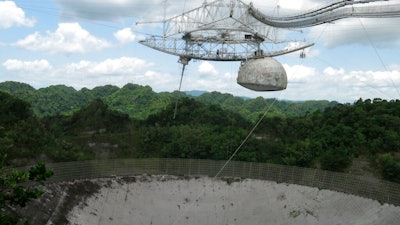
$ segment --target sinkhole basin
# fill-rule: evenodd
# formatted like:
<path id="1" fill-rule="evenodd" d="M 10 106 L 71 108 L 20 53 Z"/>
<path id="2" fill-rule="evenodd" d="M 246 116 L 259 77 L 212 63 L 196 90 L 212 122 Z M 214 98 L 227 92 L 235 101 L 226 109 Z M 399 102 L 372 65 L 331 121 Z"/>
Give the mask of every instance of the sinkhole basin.
<path id="1" fill-rule="evenodd" d="M 400 218 L 400 208 L 393 205 L 379 203 L 378 201 L 338 192 L 296 185 L 259 180 L 235 178 L 228 178 L 190 177 L 163 175 L 141 175 L 129 177 L 121 177 L 60 183 L 48 186 L 47 197 L 41 200 L 41 206 L 30 205 L 35 210 L 41 209 L 43 215 L 39 224 L 108 225 L 188 225 L 249 225 L 268 224 L 279 225 L 283 224 L 310 225 L 316 224 L 337 225 L 392 225 L 399 224 Z M 41 213 L 30 212 L 36 216 Z"/>

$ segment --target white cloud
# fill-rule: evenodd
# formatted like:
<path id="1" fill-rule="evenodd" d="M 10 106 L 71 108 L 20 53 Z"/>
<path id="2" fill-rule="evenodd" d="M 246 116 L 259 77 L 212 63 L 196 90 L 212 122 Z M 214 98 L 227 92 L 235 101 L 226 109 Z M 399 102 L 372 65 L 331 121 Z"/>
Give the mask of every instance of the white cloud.
<path id="1" fill-rule="evenodd" d="M 319 49 L 316 49 L 312 47 L 308 48 L 304 50 L 306 55 L 304 56 L 310 58 L 319 56 L 321 53 Z"/>
<path id="2" fill-rule="evenodd" d="M 114 37 L 122 44 L 126 44 L 134 41 L 136 37 L 133 33 L 131 29 L 129 28 L 123 28 L 125 29 L 118 30 L 118 31 L 114 33 Z"/>
<path id="3" fill-rule="evenodd" d="M 107 59 L 101 62 L 97 62 L 87 61 L 83 60 L 77 63 L 72 63 L 66 66 L 66 72 L 73 74 L 80 73 L 78 74 L 96 75 L 100 76 L 101 75 L 128 75 L 137 74 L 138 72 L 142 72 L 147 68 L 151 67 L 153 64 L 137 58 L 121 57 L 122 58 L 111 59 Z"/>
<path id="4" fill-rule="evenodd" d="M 315 68 L 307 67 L 302 65 L 298 65 L 290 66 L 286 64 L 283 64 L 284 67 L 286 71 L 288 79 L 288 82 L 298 82 L 296 83 L 302 82 L 306 82 L 313 78 L 317 75 L 317 70 L 316 72 Z"/>
<path id="5" fill-rule="evenodd" d="M 216 91 L 224 93 L 233 91 L 237 88 L 241 88 L 236 84 L 236 75 L 234 75 L 229 72 L 225 72 L 224 74 L 218 74 L 218 76 L 203 76 L 200 74 L 191 74 L 187 78 L 183 83 L 182 85 L 184 90 L 197 90 Z"/>
<path id="6" fill-rule="evenodd" d="M 139 17 L 156 17 L 162 15 L 163 5 L 157 0 L 149 0 L 145 1 L 139 0 L 104 0 L 100 1 L 86 0 L 55 0 L 61 7 L 63 15 L 64 14 L 69 16 L 66 18 L 85 18 L 93 20 L 103 20 L 107 21 L 112 20 L 118 20 L 122 18 Z"/>
<path id="7" fill-rule="evenodd" d="M 352 103 L 358 99 L 361 98 L 365 99 L 379 97 L 387 99 L 399 99 L 400 77 L 400 71 L 347 71 L 342 68 L 336 68 L 328 67 L 320 71 L 298 65 L 292 66 L 284 65 L 285 68 L 288 74 L 288 87 L 284 92 L 283 99 L 302 100 L 319 99 L 334 100 L 344 102 Z"/>
<path id="8" fill-rule="evenodd" d="M 198 67 L 198 72 L 202 74 L 208 75 L 212 75 L 214 76 L 218 74 L 218 72 L 214 66 L 210 63 L 207 61 L 205 61 L 201 63 Z"/>
<path id="9" fill-rule="evenodd" d="M 73 87 L 78 90 L 84 87 L 91 88 L 98 86 L 109 84 L 121 87 L 127 83 L 131 82 L 142 85 L 150 85 L 154 88 L 164 92 L 165 90 L 172 91 L 176 86 L 176 77 L 169 74 L 152 71 L 153 63 L 138 58 L 124 57 L 109 59 L 101 61 L 94 61 L 84 60 L 57 66 L 53 66 L 45 60 L 28 61 L 8 60 L 1 65 L 9 71 L 0 77 L 0 80 L 11 80 L 23 82 L 33 85 L 37 87 L 42 87 L 50 85 L 63 84 Z"/>
<path id="10" fill-rule="evenodd" d="M 400 46 L 400 31 L 398 28 L 398 24 L 400 23 L 400 19 L 396 18 L 382 18 L 366 19 L 352 18 L 335 21 L 334 23 L 317 26 L 310 29 L 309 37 L 322 43 L 326 46 L 332 48 L 337 46 L 354 44 L 390 48 L 394 46 Z"/>
<path id="11" fill-rule="evenodd" d="M 198 7 L 201 7 L 204 1 L 202 0 L 178 2 L 174 1 L 167 1 L 165 5 L 163 0 L 104 0 L 100 1 L 86 0 L 55 0 L 55 2 L 59 4 L 61 8 L 62 14 L 65 14 L 65 18 L 69 18 L 73 20 L 75 18 L 84 18 L 94 20 L 101 20 L 105 21 L 116 20 L 120 21 L 121 19 L 128 18 L 134 18 L 139 20 L 152 21 L 158 21 L 162 20 L 165 12 L 168 19 L 169 18 Z M 270 9 L 272 5 L 276 6 L 275 1 L 258 0 L 255 6 L 259 6 L 263 9 Z M 248 4 L 252 1 L 249 0 L 244 1 Z M 266 5 L 267 3 L 267 7 L 263 7 Z"/>
<path id="12" fill-rule="evenodd" d="M 130 74 L 134 73 L 140 69 L 149 67 L 153 64 L 148 63 L 143 60 L 136 58 L 120 57 L 122 58 L 114 59 L 108 59 L 100 63 L 99 63 L 89 70 L 90 73 L 95 74 L 93 73 L 112 74 L 118 73 L 123 74 Z"/>
<path id="13" fill-rule="evenodd" d="M 323 72 L 326 75 L 331 76 L 335 76 L 337 75 L 342 76 L 346 73 L 345 72 L 343 68 L 337 69 L 330 67 L 326 67 L 328 68 L 325 68 Z"/>
<path id="14" fill-rule="evenodd" d="M 25 26 L 30 27 L 34 26 L 35 22 L 35 20 L 26 18 L 25 13 L 22 9 L 17 6 L 13 1 L 0 1 L 0 29 L 4 29 L 9 28 L 15 26 Z"/>
<path id="15" fill-rule="evenodd" d="M 97 50 L 105 48 L 111 45 L 106 41 L 95 37 L 91 35 L 88 31 L 84 29 L 77 23 L 60 23 L 56 31 L 54 32 L 47 31 L 45 36 L 37 32 L 26 37 L 25 39 L 17 41 L 14 45 L 20 47 L 25 48 L 29 50 L 36 51 L 38 50 L 43 51 L 47 51 L 53 54 L 60 53 L 64 53 L 68 54 L 73 53 L 85 53 L 93 50 Z"/>
<path id="16" fill-rule="evenodd" d="M 388 68 L 391 70 L 395 70 L 400 71 L 400 64 L 391 64 L 391 66 L 390 64 Z"/>
<path id="17" fill-rule="evenodd" d="M 68 83 L 78 89 L 85 87 L 92 88 L 96 86 L 108 84 L 122 86 L 129 82 L 131 82 L 142 85 L 150 85 L 154 88 L 162 81 L 164 82 L 169 80 L 166 75 L 151 71 L 153 64 L 142 59 L 130 57 L 119 57 L 121 58 L 107 59 L 99 62 L 83 60 L 78 62 L 65 65 L 62 70 L 57 72 L 57 75 L 61 75 L 64 80 L 63 83 Z M 60 80 L 56 81 L 60 83 Z"/>
<path id="18" fill-rule="evenodd" d="M 303 5 L 303 1 L 301 0 L 295 0 L 297 1 L 289 0 L 280 0 L 279 3 L 280 7 L 287 9 L 291 9 L 296 10 L 302 9 Z"/>
<path id="19" fill-rule="evenodd" d="M 7 70 L 12 71 L 30 72 L 34 72 L 35 73 L 48 71 L 52 69 L 52 67 L 50 63 L 46 60 L 42 59 L 43 60 L 26 61 L 22 61 L 14 59 L 9 59 L 3 63 L 3 65 Z"/>

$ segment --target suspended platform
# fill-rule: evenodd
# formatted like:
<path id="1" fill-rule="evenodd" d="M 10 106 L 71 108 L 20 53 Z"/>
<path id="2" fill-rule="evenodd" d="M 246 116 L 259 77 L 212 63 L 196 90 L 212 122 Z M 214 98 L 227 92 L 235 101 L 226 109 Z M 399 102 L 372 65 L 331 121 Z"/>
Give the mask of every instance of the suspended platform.
<path id="1" fill-rule="evenodd" d="M 178 56 L 185 67 L 191 59 L 218 61 L 243 61 L 239 72 L 238 83 L 247 88 L 258 91 L 265 91 L 282 90 L 286 88 L 287 80 L 282 65 L 271 57 L 278 56 L 310 48 L 313 44 L 302 41 L 290 40 L 278 40 L 276 34 L 278 29 L 291 29 L 309 27 L 350 17 L 384 18 L 400 16 L 400 3 L 386 0 L 340 0 L 332 1 L 316 9 L 289 16 L 271 16 L 263 14 L 251 4 L 247 4 L 239 0 L 217 0 L 212 2 L 204 2 L 201 6 L 171 18 L 163 20 L 163 35 L 152 35 L 139 42 L 144 45 L 159 51 Z M 305 57 L 304 50 L 300 56 Z M 280 50 L 273 50 L 278 46 Z M 247 62 L 251 65 L 246 66 Z"/>

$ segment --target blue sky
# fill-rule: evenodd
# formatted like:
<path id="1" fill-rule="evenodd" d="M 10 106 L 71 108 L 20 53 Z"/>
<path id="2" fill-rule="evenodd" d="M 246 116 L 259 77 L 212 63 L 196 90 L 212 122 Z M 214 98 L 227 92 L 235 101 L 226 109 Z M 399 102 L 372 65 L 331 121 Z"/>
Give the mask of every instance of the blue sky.
<path id="1" fill-rule="evenodd" d="M 201 5 L 205 0 L 170 0 L 166 2 L 162 0 L 104 0 L 100 1 L 86 0 L 42 0 L 38 1 L 26 0 L 0 1 L 0 81 L 17 81 L 27 83 L 37 88 L 60 84 L 71 86 L 78 90 L 84 87 L 90 88 L 110 84 L 121 87 L 127 83 L 133 83 L 151 86 L 155 92 L 178 90 L 181 66 L 176 56 L 168 55 L 146 47 L 137 42 L 147 34 L 161 34 L 160 26 L 149 24 L 135 25 L 139 21 L 152 21 L 162 19 L 164 12 L 170 17 Z M 187 68 L 182 86 L 182 91 L 191 90 L 217 91 L 238 96 L 273 98 L 289 100 L 333 100 L 346 103 L 352 103 L 360 98 L 400 99 L 400 19 L 359 19 L 351 18 L 297 31 L 280 31 L 281 36 L 287 35 L 316 44 L 307 51 L 307 58 L 301 59 L 298 52 L 276 58 L 286 69 L 288 76 L 288 86 L 286 90 L 278 92 L 254 92 L 235 84 L 240 62 L 191 61 Z M 290 13 L 314 8 L 329 1 L 325 0 L 253 0 L 253 5 L 266 13 L 276 13 L 276 5 L 280 4 L 280 13 Z"/>

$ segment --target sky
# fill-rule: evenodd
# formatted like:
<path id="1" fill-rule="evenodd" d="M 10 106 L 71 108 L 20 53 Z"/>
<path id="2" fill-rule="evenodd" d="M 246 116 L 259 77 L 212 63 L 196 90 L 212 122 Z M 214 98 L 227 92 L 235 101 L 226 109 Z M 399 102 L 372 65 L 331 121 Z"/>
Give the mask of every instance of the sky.
<path id="1" fill-rule="evenodd" d="M 91 89 L 97 86 L 114 85 L 121 87 L 128 83 L 150 86 L 156 92 L 173 91 L 178 89 L 182 65 L 178 63 L 178 57 L 157 51 L 139 44 L 139 40 L 150 34 L 162 35 L 162 25 L 153 23 L 136 23 L 143 21 L 155 21 L 174 16 L 203 4 L 204 0 L 104 0 L 100 1 L 88 0 L 22 0 L 6 1 L 0 0 L 0 82 L 13 81 L 26 83 L 37 89 L 60 84 L 70 86 L 78 90 L 85 87 Z M 400 99 L 400 18 L 349 18 L 309 28 L 290 30 L 278 30 L 281 37 L 302 40 L 316 44 L 306 51 L 306 58 L 301 58 L 298 52 L 274 58 L 284 66 L 288 77 L 288 85 L 286 90 L 274 92 L 257 92 L 246 89 L 235 82 L 241 62 L 223 62 L 192 60 L 186 68 L 182 84 L 181 91 L 199 90 L 229 93 L 238 96 L 272 98 L 295 101 L 312 100 L 328 100 L 351 104 L 361 98 L 366 99 L 380 98 L 389 100 Z M 279 13 L 288 14 L 313 9 L 331 0 L 252 0 L 253 6 L 267 14 Z M 400 0 L 390 0 L 389 2 L 399 3 Z M 250 0 L 242 0 L 247 4 Z M 378 6 L 383 3 L 374 3 Z"/>

